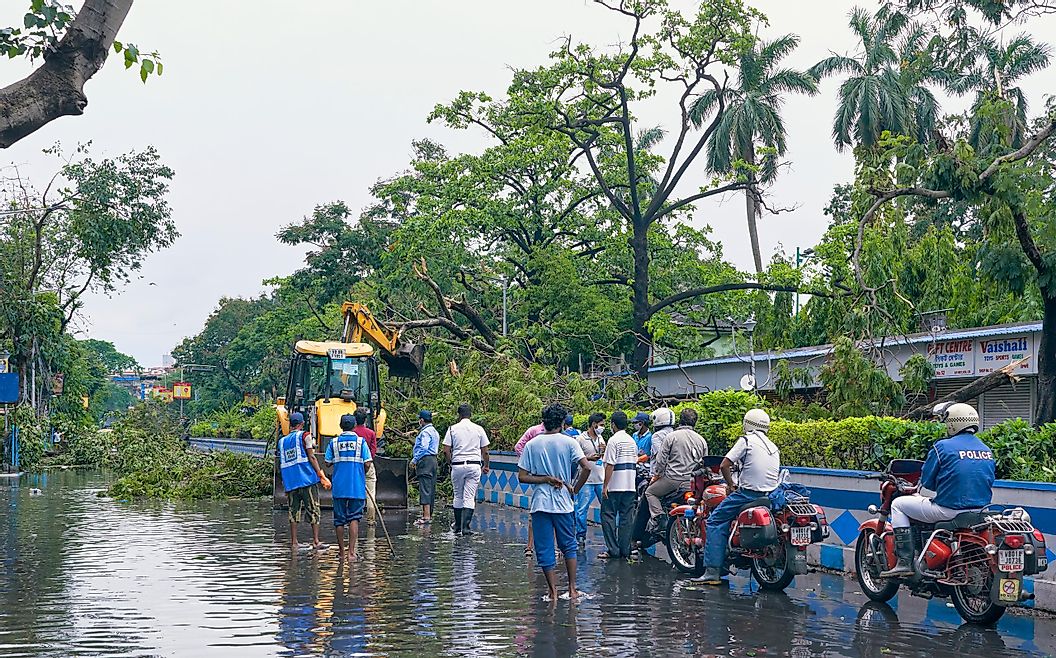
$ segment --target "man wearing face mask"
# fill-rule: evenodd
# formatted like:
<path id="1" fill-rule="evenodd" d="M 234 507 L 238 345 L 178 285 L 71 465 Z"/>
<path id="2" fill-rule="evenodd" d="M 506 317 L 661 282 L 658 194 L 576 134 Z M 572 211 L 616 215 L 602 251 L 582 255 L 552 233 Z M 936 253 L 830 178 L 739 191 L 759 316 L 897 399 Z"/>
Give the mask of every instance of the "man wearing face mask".
<path id="1" fill-rule="evenodd" d="M 581 543 L 585 542 L 587 527 L 587 517 L 590 505 L 595 500 L 601 501 L 604 478 L 604 464 L 602 460 L 605 452 L 606 445 L 602 435 L 604 428 L 604 415 L 600 413 L 593 413 L 588 420 L 587 432 L 579 433 L 576 437 L 585 456 L 592 463 L 590 476 L 576 498 L 576 524 L 577 540 Z"/>

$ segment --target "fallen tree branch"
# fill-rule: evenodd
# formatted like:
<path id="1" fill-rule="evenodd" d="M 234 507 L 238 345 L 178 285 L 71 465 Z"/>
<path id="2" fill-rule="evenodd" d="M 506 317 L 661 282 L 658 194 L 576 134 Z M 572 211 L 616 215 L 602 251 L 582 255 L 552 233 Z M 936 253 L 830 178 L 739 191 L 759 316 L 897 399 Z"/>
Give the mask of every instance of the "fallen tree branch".
<path id="1" fill-rule="evenodd" d="M 903 418 L 916 419 L 922 419 L 930 416 L 934 407 L 939 404 L 949 402 L 966 402 L 975 398 L 985 392 L 1009 383 L 1016 384 L 1021 378 L 1013 374 L 1016 369 L 1031 357 L 1024 358 L 1009 364 L 998 370 L 975 380 L 963 387 L 939 399 L 917 407 L 904 414 Z"/>
<path id="2" fill-rule="evenodd" d="M 832 297 L 828 293 L 813 291 L 802 291 L 796 287 L 772 285 L 753 282 L 737 282 L 690 289 L 670 296 L 650 306 L 647 313 L 647 317 L 651 317 L 662 309 L 675 303 L 696 297 L 721 292 L 740 290 L 762 290 L 770 292 L 785 292 L 805 294 L 824 297 Z"/>

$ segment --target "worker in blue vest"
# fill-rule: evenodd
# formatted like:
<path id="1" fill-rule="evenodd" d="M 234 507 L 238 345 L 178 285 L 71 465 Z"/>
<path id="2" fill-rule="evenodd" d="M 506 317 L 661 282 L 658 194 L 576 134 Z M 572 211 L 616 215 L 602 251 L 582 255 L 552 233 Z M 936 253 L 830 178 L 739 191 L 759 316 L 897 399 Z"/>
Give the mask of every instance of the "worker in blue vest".
<path id="1" fill-rule="evenodd" d="M 291 432 L 282 438 L 278 445 L 281 476 L 288 500 L 291 543 L 291 550 L 298 549 L 297 524 L 304 518 L 312 527 L 314 548 L 319 549 L 325 548 L 319 537 L 319 528 L 320 508 L 318 487 L 320 482 L 325 490 L 331 489 L 331 483 L 322 470 L 315 455 L 315 445 L 312 435 L 304 429 L 304 416 L 299 412 L 292 412 L 289 417 Z"/>
<path id="2" fill-rule="evenodd" d="M 340 420 L 341 434 L 328 444 L 324 457 L 327 463 L 333 464 L 333 509 L 334 523 L 341 559 L 345 557 L 344 533 L 347 527 L 349 536 L 347 556 L 350 562 L 362 559 L 356 551 L 359 528 L 359 522 L 363 517 L 367 502 L 366 473 L 372 459 L 370 448 L 365 438 L 354 431 L 358 421 L 354 415 L 346 414 Z M 374 504 L 373 497 L 369 503 Z"/>

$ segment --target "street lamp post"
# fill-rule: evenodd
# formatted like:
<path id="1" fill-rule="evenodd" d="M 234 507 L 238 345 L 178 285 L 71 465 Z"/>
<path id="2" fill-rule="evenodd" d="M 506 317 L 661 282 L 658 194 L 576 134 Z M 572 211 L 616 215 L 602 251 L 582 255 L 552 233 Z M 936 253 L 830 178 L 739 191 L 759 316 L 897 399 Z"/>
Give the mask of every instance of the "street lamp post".
<path id="1" fill-rule="evenodd" d="M 801 251 L 800 247 L 797 246 L 796 251 L 796 265 L 797 271 L 801 270 L 802 264 L 809 258 L 814 255 L 814 251 L 812 247 Z M 798 316 L 800 308 L 800 294 L 797 289 L 795 301 L 795 314 Z"/>
<path id="2" fill-rule="evenodd" d="M 750 318 L 743 323 L 744 329 L 748 332 L 750 345 L 750 360 L 749 364 L 750 368 L 750 375 L 752 382 L 752 387 L 753 391 L 757 389 L 756 368 L 754 354 L 754 328 L 757 324 L 754 319 Z"/>

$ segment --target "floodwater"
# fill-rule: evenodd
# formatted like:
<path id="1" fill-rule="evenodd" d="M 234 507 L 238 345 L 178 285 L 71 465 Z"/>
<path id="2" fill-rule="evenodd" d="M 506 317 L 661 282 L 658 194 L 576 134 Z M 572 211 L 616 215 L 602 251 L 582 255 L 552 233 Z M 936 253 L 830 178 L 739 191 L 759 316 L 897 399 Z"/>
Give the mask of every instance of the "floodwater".
<path id="1" fill-rule="evenodd" d="M 65 472 L 0 483 L 0 656 L 423 656 L 672 656 L 1012 656 L 1051 655 L 1056 649 L 1056 620 L 1008 614 L 993 631 L 962 625 L 945 602 L 900 597 L 893 608 L 866 603 L 854 580 L 827 574 L 802 575 L 786 595 L 752 592 L 747 578 L 734 578 L 729 589 L 700 588 L 681 578 L 663 560 L 605 563 L 592 559 L 601 548 L 600 531 L 592 530 L 578 584 L 589 596 L 577 605 L 544 603 L 542 579 L 522 555 L 526 516 L 522 511 L 481 505 L 476 517 L 485 530 L 471 539 L 456 539 L 439 523 L 426 532 L 409 526 L 406 512 L 385 515 L 398 555 L 391 558 L 380 527 L 365 532 L 365 562 L 341 566 L 334 550 L 317 555 L 309 551 L 290 556 L 284 512 L 273 512 L 267 501 L 209 502 L 188 504 L 126 503 L 96 496 L 106 482 L 100 474 Z"/>

